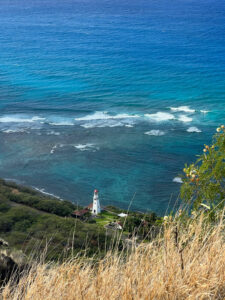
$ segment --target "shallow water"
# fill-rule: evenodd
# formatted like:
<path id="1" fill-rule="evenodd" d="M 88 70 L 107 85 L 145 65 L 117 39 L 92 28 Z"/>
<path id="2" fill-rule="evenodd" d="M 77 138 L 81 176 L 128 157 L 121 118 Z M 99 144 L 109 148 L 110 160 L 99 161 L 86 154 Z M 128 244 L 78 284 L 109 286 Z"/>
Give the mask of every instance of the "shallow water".
<path id="1" fill-rule="evenodd" d="M 132 208 L 143 210 L 150 209 L 162 214 L 168 207 L 172 208 L 178 196 L 180 184 L 177 180 L 185 162 L 192 162 L 197 154 L 202 153 L 202 145 L 209 142 L 218 125 L 224 123 L 225 51 L 225 1 L 160 1 L 113 1 L 100 0 L 46 1 L 2 0 L 0 10 L 0 23 L 1 27 L 0 42 L 1 49 L 0 62 L 0 177 L 15 179 L 80 204 L 88 204 L 91 200 L 93 188 L 99 188 L 102 204 L 113 204 L 126 208 L 134 196 Z"/>

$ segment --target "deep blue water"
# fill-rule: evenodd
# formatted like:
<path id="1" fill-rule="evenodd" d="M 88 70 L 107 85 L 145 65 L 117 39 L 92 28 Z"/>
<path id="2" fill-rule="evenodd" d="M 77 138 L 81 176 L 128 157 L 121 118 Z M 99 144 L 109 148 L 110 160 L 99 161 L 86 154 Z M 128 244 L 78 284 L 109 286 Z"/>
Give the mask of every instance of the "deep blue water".
<path id="1" fill-rule="evenodd" d="M 126 208 L 135 194 L 132 208 L 142 210 L 151 209 L 160 213 L 173 206 L 179 193 L 180 183 L 173 182 L 174 178 L 179 176 L 185 162 L 192 162 L 202 150 L 202 145 L 209 142 L 217 126 L 225 121 L 225 0 L 122 0 L 118 1 L 98 0 L 12 0 L 1 0 L 0 11 L 0 177 L 15 179 L 66 199 L 87 205 L 91 200 L 93 188 L 99 188 L 102 204 L 112 204 Z"/>

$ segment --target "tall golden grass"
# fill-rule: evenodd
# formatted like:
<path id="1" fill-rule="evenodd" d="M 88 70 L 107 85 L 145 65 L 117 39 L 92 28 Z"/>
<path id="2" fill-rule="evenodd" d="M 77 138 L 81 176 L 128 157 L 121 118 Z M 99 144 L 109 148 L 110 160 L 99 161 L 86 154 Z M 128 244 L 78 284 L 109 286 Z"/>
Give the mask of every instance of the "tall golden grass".
<path id="1" fill-rule="evenodd" d="M 127 252 L 110 252 L 100 261 L 77 258 L 59 265 L 37 264 L 20 280 L 19 284 L 10 283 L 4 289 L 2 293 L 3 300 L 18 300 L 22 299 L 29 300 L 56 300 L 93 299 L 110 300 L 175 299 L 179 300 L 186 299 L 225 299 L 225 258 L 224 225 L 223 218 L 214 226 L 204 221 L 204 215 L 188 220 L 185 225 L 176 220 L 172 220 L 165 224 L 160 235 L 150 243 L 143 243 Z"/>

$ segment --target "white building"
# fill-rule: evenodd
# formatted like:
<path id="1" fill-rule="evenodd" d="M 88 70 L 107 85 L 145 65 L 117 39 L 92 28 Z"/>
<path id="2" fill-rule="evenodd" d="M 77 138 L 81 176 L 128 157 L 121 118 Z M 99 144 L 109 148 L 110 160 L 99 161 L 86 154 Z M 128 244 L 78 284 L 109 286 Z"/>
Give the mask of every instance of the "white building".
<path id="1" fill-rule="evenodd" d="M 127 217 L 128 215 L 124 213 L 121 213 L 117 215 L 120 217 Z"/>
<path id="2" fill-rule="evenodd" d="M 101 213 L 100 201 L 99 202 L 98 190 L 94 190 L 93 205 L 92 210 L 92 214 L 95 215 L 99 215 L 97 214 Z"/>

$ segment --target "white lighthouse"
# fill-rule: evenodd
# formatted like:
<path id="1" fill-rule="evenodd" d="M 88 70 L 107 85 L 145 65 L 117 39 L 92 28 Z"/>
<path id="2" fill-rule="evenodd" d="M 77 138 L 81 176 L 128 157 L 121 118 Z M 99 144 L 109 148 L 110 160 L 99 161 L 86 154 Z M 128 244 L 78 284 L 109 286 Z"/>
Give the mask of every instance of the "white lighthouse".
<path id="1" fill-rule="evenodd" d="M 98 191 L 99 190 L 94 190 L 93 202 L 92 213 L 94 215 L 99 215 L 97 214 L 101 213 L 101 209 L 99 200 Z"/>

